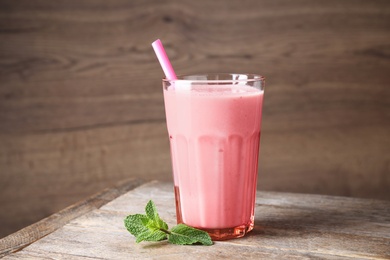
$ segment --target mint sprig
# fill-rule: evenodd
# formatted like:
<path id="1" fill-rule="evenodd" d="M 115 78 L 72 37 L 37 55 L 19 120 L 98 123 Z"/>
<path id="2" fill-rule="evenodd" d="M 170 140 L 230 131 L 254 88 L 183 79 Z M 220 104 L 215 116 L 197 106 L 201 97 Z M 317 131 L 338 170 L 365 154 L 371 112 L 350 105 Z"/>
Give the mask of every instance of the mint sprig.
<path id="1" fill-rule="evenodd" d="M 159 241 L 167 239 L 169 243 L 181 245 L 187 245 L 199 243 L 205 245 L 212 245 L 213 243 L 207 232 L 190 227 L 184 224 L 180 224 L 174 227 L 170 230 L 168 230 L 168 225 L 159 216 L 154 202 L 151 199 L 147 204 L 145 208 L 146 215 L 140 214 L 129 215 L 125 218 L 124 223 L 127 230 L 136 237 L 136 242 L 138 243 L 144 241 Z"/>

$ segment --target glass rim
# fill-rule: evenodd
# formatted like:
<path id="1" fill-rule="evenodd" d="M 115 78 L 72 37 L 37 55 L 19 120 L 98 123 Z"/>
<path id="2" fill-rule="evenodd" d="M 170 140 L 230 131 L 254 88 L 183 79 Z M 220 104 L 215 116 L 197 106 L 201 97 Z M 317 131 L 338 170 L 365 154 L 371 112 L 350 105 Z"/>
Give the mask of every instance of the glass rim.
<path id="1" fill-rule="evenodd" d="M 187 74 L 177 75 L 177 79 L 168 79 L 164 77 L 162 81 L 166 83 L 169 82 L 187 82 L 202 83 L 206 82 L 211 83 L 220 83 L 249 82 L 253 82 L 264 81 L 265 79 L 266 78 L 258 74 L 254 74 L 248 73 L 249 74 L 241 73 L 209 73 L 205 74 L 199 73 L 201 74 Z M 231 79 L 185 79 L 185 77 L 205 77 L 207 78 L 211 76 L 222 76 L 226 77 L 229 76 L 233 78 Z M 234 79 L 233 77 L 235 76 L 245 76 L 248 78 L 240 78 Z"/>

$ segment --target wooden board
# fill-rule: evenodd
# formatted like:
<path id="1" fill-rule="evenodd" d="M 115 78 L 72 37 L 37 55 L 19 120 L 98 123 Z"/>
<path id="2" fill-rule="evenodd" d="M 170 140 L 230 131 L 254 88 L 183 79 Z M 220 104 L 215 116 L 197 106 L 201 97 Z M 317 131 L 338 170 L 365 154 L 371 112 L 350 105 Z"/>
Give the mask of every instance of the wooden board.
<path id="1" fill-rule="evenodd" d="M 267 83 L 264 110 L 260 166 L 259 188 L 267 190 L 314 193 L 384 199 L 390 199 L 390 85 L 389 38 L 390 4 L 388 0 L 333 0 L 327 1 L 293 0 L 174 1 L 119 0 L 112 2 L 102 0 L 60 1 L 38 0 L 33 2 L 2 0 L 0 4 L 0 208 L 1 237 L 51 214 L 124 178 L 135 177 L 150 179 L 171 180 L 169 150 L 161 89 L 162 72 L 149 43 L 158 38 L 162 38 L 177 73 L 227 72 L 258 73 L 266 75 Z"/>
<path id="2" fill-rule="evenodd" d="M 70 206 L 40 221 L 6 237 L 0 240 L 0 257 L 19 250 L 40 239 L 62 227 L 71 221 L 93 210 L 97 209 L 121 195 L 141 185 L 144 181 L 137 179 L 130 179 L 117 183 L 114 187 L 108 188 L 96 194 L 85 200 Z"/>
<path id="3" fill-rule="evenodd" d="M 172 185 L 168 183 L 150 182 L 126 193 L 101 207 L 75 219 L 56 231 L 18 252 L 8 255 L 3 259 L 26 259 L 30 258 L 55 259 L 167 259 L 213 259 L 217 258 L 234 259 L 310 259 L 314 258 L 329 259 L 390 259 L 390 202 L 327 196 L 269 192 L 258 192 L 256 206 L 255 229 L 245 238 L 215 243 L 211 246 L 184 246 L 170 245 L 165 241 L 153 243 L 147 242 L 136 244 L 133 236 L 128 233 L 122 221 L 128 214 L 143 213 L 144 207 L 150 198 L 154 201 L 161 217 L 172 227 L 175 223 L 175 206 Z"/>

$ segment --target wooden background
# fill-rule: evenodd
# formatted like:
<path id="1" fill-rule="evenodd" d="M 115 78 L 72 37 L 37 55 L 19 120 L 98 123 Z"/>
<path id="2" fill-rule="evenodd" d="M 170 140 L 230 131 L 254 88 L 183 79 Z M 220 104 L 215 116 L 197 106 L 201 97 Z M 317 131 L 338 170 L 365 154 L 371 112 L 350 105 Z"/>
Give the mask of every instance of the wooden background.
<path id="1" fill-rule="evenodd" d="M 119 0 L 115 1 L 97 0 L 18 0 L 0 1 L 0 237 L 38 220 L 123 179 L 131 177 L 150 179 L 171 180 L 171 170 L 161 84 L 162 72 L 150 45 L 157 37 L 162 39 L 177 73 L 227 72 L 260 73 L 267 79 L 260 158 L 259 189 L 266 190 L 326 194 L 390 200 L 390 2 L 386 0 L 235 0 L 229 1 Z"/>

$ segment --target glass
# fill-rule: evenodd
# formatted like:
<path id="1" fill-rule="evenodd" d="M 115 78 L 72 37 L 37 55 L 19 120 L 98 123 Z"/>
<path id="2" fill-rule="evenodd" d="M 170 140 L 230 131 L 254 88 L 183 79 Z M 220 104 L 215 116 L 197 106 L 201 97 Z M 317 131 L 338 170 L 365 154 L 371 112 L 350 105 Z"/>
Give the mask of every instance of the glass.
<path id="1" fill-rule="evenodd" d="M 254 211 L 257 181 L 258 159 L 263 97 L 265 82 L 263 76 L 247 74 L 210 74 L 181 76 L 176 80 L 163 79 L 163 88 L 167 125 L 170 143 L 176 205 L 177 221 L 208 232 L 213 240 L 223 240 L 241 237 L 254 228 Z"/>

